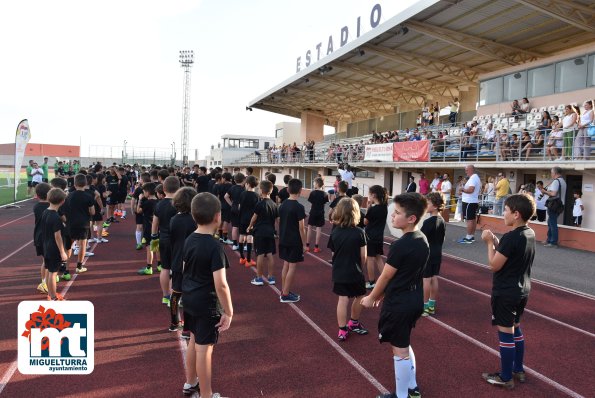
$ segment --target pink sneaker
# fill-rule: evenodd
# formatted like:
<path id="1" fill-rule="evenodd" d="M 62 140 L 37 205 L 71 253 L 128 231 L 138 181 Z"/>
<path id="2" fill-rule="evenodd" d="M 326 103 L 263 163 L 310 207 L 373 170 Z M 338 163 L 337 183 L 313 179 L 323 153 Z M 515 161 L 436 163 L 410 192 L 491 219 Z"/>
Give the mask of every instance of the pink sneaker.
<path id="1" fill-rule="evenodd" d="M 341 341 L 345 341 L 347 339 L 348 335 L 348 331 L 346 330 L 339 329 L 338 336 L 338 340 Z"/>

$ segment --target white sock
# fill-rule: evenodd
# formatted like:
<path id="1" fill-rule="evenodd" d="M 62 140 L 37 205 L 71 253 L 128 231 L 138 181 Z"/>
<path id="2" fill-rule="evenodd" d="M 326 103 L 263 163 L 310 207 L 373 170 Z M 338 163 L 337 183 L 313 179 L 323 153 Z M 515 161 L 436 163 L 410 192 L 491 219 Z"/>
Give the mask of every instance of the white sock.
<path id="1" fill-rule="evenodd" d="M 411 362 L 410 378 L 409 381 L 408 388 L 410 389 L 414 389 L 417 387 L 416 376 L 416 362 L 415 355 L 413 351 L 411 345 L 409 348 L 409 354 Z"/>
<path id="2" fill-rule="evenodd" d="M 410 358 L 402 359 L 396 356 L 393 357 L 394 363 L 396 386 L 396 392 L 397 398 L 408 398 L 408 391 L 410 375 L 412 363 Z"/>
<path id="3" fill-rule="evenodd" d="M 473 238 L 475 236 L 471 235 L 466 235 L 466 238 L 469 239 Z"/>
<path id="4" fill-rule="evenodd" d="M 142 240 L 142 231 L 137 231 L 139 230 L 135 231 L 135 236 L 137 245 L 141 244 Z"/>
<path id="5" fill-rule="evenodd" d="M 126 215 L 126 210 L 123 210 L 122 212 L 122 216 L 125 217 Z"/>

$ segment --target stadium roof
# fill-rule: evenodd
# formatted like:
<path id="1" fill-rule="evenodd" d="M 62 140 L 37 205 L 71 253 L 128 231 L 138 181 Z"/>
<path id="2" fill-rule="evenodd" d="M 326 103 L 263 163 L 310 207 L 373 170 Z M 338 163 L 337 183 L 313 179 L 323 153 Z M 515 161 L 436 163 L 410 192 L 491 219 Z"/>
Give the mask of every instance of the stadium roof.
<path id="1" fill-rule="evenodd" d="M 299 118 L 302 112 L 309 111 L 324 115 L 330 125 L 340 120 L 354 121 L 395 113 L 398 107 L 405 109 L 419 108 L 425 100 L 434 100 L 444 104 L 458 95 L 460 91 L 477 90 L 479 75 L 532 61 L 583 45 L 595 42 L 595 2 L 587 0 L 421 0 L 412 6 L 286 80 L 250 102 L 250 107 Z"/>

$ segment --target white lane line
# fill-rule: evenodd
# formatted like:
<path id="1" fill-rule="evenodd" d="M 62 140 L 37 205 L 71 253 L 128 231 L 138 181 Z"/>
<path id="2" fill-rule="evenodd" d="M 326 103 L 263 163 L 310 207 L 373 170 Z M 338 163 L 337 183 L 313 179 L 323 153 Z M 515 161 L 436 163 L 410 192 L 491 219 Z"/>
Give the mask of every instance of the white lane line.
<path id="1" fill-rule="evenodd" d="M 428 319 L 477 346 L 499 357 L 499 352 L 480 342 L 451 326 L 432 317 L 425 317 Z M 525 371 L 558 390 L 574 398 L 586 398 L 570 389 L 562 385 L 542 374 L 526 366 L 525 367 Z M 316 258 L 321 262 L 330 267 L 332 267 L 332 265 L 326 261 L 308 252 L 309 255 Z"/>
<path id="2" fill-rule="evenodd" d="M 26 243 L 11 253 L 4 257 L 5 258 L 0 259 L 0 263 L 4 262 L 6 260 L 14 255 L 26 247 L 33 243 L 33 240 L 30 240 L 30 241 Z"/>
<path id="3" fill-rule="evenodd" d="M 498 357 L 500 356 L 500 352 L 471 337 L 451 326 L 433 317 L 425 317 L 429 320 L 444 328 L 471 343 Z M 585 398 L 585 397 L 574 391 L 562 385 L 527 366 L 524 366 L 525 372 L 533 376 L 561 392 L 573 398 Z"/>
<path id="4" fill-rule="evenodd" d="M 30 200 L 32 200 L 35 198 L 26 198 L 28 199 L 21 200 L 16 202 L 10 203 L 3 205 L 0 206 L 0 208 L 3 208 L 15 205 L 21 203 L 26 202 Z"/>
<path id="5" fill-rule="evenodd" d="M 25 215 L 8 222 L 1 225 L 0 224 L 0 228 L 2 228 L 6 226 L 22 219 L 28 217 L 32 215 L 34 213 L 29 213 Z"/>
<path id="6" fill-rule="evenodd" d="M 386 394 L 390 392 L 370 373 L 355 359 L 341 347 L 330 337 L 310 318 L 294 304 L 290 302 L 289 306 L 307 323 L 330 345 L 351 365 L 369 382 L 382 394 Z M 268 285 L 279 297 L 282 293 L 273 285 Z M 256 272 L 256 267 L 250 267 L 255 274 Z M 239 256 L 237 252 L 234 253 Z M 319 259 L 323 261 L 325 260 Z M 309 253 L 308 254 L 313 255 Z"/>
<path id="7" fill-rule="evenodd" d="M 11 363 L 11 364 L 8 369 L 5 373 L 0 381 L 0 394 L 2 394 L 2 392 L 17 369 L 18 365 L 17 360 L 16 360 Z"/>
<path id="8" fill-rule="evenodd" d="M 536 316 L 552 322 L 564 327 L 571 329 L 575 331 L 586 335 L 590 337 L 595 338 L 595 334 L 555 319 L 543 314 L 534 311 L 529 309 L 525 309 L 525 312 Z M 491 298 L 491 295 L 467 286 L 462 284 L 440 276 L 437 277 L 441 279 L 457 286 L 489 298 Z"/>

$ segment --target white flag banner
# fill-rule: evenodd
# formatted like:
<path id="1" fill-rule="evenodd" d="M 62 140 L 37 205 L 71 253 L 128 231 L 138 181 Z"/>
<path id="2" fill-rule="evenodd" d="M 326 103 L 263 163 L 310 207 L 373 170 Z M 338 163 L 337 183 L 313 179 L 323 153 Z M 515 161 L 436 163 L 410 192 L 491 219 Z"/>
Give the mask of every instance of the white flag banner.
<path id="1" fill-rule="evenodd" d="M 26 118 L 19 123 L 16 131 L 15 144 L 14 171 L 15 176 L 14 181 L 14 198 L 16 202 L 18 188 L 19 184 L 20 174 L 21 167 L 27 145 L 31 137 L 28 121 Z"/>

